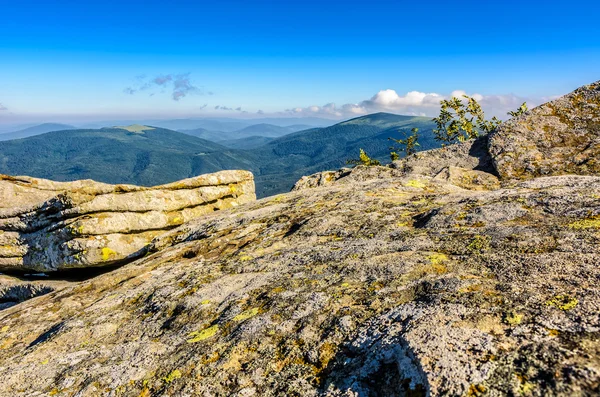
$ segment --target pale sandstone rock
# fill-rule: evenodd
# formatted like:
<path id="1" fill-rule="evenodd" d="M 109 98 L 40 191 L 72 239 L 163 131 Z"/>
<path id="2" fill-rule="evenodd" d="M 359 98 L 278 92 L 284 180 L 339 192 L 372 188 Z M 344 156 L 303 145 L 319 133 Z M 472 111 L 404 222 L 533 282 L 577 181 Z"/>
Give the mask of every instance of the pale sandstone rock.
<path id="1" fill-rule="evenodd" d="M 214 174 L 205 175 L 151 188 L 128 185 L 109 185 L 92 181 L 56 182 L 33 178 L 0 176 L 0 194 L 2 198 L 0 210 L 0 270 L 20 270 L 51 271 L 85 267 L 108 266 L 139 256 L 151 241 L 165 231 L 215 211 L 224 209 L 255 200 L 253 175 L 245 171 L 225 171 Z"/>

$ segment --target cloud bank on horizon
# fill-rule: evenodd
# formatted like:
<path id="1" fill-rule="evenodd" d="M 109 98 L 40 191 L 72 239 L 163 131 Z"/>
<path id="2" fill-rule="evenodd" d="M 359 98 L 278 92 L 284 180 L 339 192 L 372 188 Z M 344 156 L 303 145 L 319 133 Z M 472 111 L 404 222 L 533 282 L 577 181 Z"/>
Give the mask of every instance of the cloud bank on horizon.
<path id="1" fill-rule="evenodd" d="M 415 116 L 436 116 L 439 112 L 441 100 L 453 97 L 461 98 L 465 95 L 469 95 L 478 101 L 488 115 L 503 118 L 507 118 L 507 112 L 516 110 L 524 101 L 531 108 L 558 97 L 531 98 L 518 96 L 513 94 L 501 95 L 482 95 L 477 93 L 469 94 L 462 90 L 456 90 L 448 95 L 444 95 L 437 93 L 428 93 L 416 91 L 411 91 L 401 96 L 394 89 L 386 89 L 378 92 L 370 98 L 354 104 L 345 104 L 338 107 L 334 102 L 319 106 L 298 107 L 284 110 L 286 113 L 304 117 L 314 116 L 342 118 L 362 115 L 379 112 L 385 112 Z"/>

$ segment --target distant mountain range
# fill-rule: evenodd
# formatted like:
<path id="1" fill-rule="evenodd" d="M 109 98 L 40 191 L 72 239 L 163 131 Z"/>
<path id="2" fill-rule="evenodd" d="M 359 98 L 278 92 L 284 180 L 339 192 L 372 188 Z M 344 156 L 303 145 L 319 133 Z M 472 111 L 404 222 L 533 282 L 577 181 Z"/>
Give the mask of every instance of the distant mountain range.
<path id="1" fill-rule="evenodd" d="M 88 178 L 109 183 L 130 183 L 142 185 L 154 185 L 225 169 L 247 169 L 255 174 L 258 196 L 262 197 L 288 191 L 301 176 L 329 169 L 339 169 L 348 159 L 358 157 L 359 149 L 365 149 L 369 155 L 382 161 L 389 161 L 389 137 L 400 137 L 414 127 L 420 128 L 421 150 L 437 147 L 438 143 L 433 138 L 433 123 L 427 118 L 378 113 L 357 118 L 323 128 L 312 128 L 291 132 L 307 125 L 283 127 L 264 123 L 244 127 L 233 134 L 221 131 L 196 130 L 196 136 L 155 126 L 150 129 L 140 126 L 55 131 L 22 139 L 0 143 L 0 173 L 15 175 L 27 175 L 62 181 Z"/>
<path id="2" fill-rule="evenodd" d="M 205 128 L 200 128 L 189 130 L 178 130 L 180 132 L 222 144 L 231 148 L 229 141 L 235 148 L 248 149 L 256 146 L 255 142 L 257 138 L 277 138 L 295 132 L 312 128 L 308 125 L 294 125 L 285 127 L 263 123 L 245 127 L 239 130 L 227 131 L 209 130 Z M 252 136 L 254 139 L 246 145 L 244 141 Z M 269 139 L 262 139 L 265 144 Z"/>
<path id="3" fill-rule="evenodd" d="M 12 132 L 4 133 L 0 133 L 0 141 L 4 141 L 8 140 L 19 139 L 55 131 L 62 130 L 77 129 L 74 126 L 65 124 L 49 123 L 45 123 L 43 124 L 27 128 Z"/>
<path id="4" fill-rule="evenodd" d="M 138 124 L 149 125 L 178 131 L 183 130 L 190 130 L 202 128 L 211 131 L 216 131 L 233 132 L 253 125 L 262 124 L 269 124 L 277 126 L 286 127 L 302 124 L 311 127 L 323 127 L 333 125 L 337 121 L 320 118 L 283 118 L 264 118 L 248 119 L 226 118 L 200 118 L 172 119 L 162 120 L 158 119 L 136 120 L 115 120 L 87 123 L 78 126 L 81 128 L 87 128 L 91 129 L 104 127 L 108 125 L 123 125 Z"/>

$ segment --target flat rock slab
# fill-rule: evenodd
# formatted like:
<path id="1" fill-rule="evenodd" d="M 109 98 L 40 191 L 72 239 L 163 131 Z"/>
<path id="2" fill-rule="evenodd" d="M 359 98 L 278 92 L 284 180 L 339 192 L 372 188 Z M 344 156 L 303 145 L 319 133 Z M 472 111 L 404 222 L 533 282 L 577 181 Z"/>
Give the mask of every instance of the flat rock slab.
<path id="1" fill-rule="evenodd" d="M 0 176 L 0 270 L 22 271 L 29 270 L 46 272 L 66 269 L 115 265 L 140 255 L 145 247 L 156 237 L 168 230 L 214 211 L 233 207 L 255 199 L 253 175 L 246 171 L 223 171 L 154 187 L 144 187 L 128 185 L 110 185 L 92 181 L 56 182 L 36 178 Z"/>

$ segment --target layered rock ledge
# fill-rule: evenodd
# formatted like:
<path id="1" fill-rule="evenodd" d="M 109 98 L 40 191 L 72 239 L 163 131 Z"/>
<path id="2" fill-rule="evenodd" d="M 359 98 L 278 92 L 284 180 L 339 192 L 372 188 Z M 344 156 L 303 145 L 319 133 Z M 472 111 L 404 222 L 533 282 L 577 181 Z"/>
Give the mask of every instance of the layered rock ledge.
<path id="1" fill-rule="evenodd" d="M 92 181 L 56 182 L 35 178 L 0 175 L 0 270 L 30 270 L 46 272 L 73 268 L 110 266 L 139 256 L 152 239 L 169 230 L 191 220 L 212 212 L 255 200 L 253 175 L 246 171 L 223 171 L 154 187 L 144 187 L 128 185 L 111 185 Z"/>

